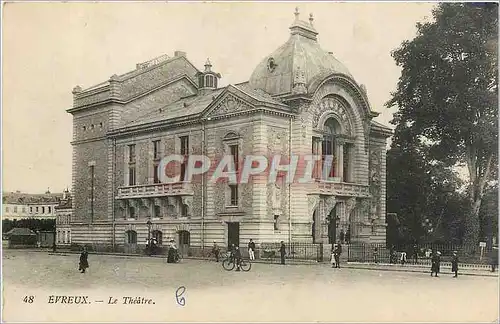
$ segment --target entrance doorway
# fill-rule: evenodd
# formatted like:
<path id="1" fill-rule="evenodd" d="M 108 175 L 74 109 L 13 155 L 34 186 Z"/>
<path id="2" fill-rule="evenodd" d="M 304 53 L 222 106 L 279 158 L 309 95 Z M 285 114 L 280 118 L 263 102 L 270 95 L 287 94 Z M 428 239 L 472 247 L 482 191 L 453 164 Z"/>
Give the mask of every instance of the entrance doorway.
<path id="1" fill-rule="evenodd" d="M 331 210 L 329 215 L 328 216 L 328 240 L 329 244 L 334 244 L 336 241 L 337 221 L 338 221 L 336 214 L 337 216 L 337 208 L 338 204 L 336 204 L 334 208 Z"/>
<path id="2" fill-rule="evenodd" d="M 235 246 L 239 246 L 239 240 L 240 226 L 239 222 L 229 222 L 227 223 L 228 229 L 228 250 L 232 246 L 230 245 L 235 244 Z"/>
<path id="3" fill-rule="evenodd" d="M 190 241 L 190 232 L 183 230 L 178 232 L 179 246 L 179 252 L 183 255 L 187 255 L 189 251 Z"/>

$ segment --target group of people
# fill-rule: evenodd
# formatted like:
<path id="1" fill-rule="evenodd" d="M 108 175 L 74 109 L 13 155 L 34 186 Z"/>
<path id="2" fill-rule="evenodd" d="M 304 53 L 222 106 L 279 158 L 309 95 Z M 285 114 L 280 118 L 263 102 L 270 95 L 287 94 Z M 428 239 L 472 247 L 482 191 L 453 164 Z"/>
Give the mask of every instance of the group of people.
<path id="1" fill-rule="evenodd" d="M 237 270 L 235 271 L 239 271 L 239 262 L 241 259 L 241 252 L 240 247 L 235 245 L 236 244 L 231 244 L 229 251 L 229 255 L 236 262 Z M 254 241 L 251 238 L 247 246 L 249 258 L 250 262 L 251 261 L 255 260 L 255 256 L 256 246 Z M 286 250 L 286 246 L 284 242 L 285 241 L 281 241 L 280 248 L 280 254 L 281 264 L 285 264 Z M 219 262 L 220 256 L 220 248 L 215 241 L 212 248 L 212 253 L 215 258 L 216 262 Z"/>

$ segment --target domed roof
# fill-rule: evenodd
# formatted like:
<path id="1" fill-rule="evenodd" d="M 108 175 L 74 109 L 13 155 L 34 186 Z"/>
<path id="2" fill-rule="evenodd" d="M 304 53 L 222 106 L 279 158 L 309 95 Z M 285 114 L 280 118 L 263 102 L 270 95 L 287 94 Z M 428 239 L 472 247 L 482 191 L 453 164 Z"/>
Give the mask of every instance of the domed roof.
<path id="1" fill-rule="evenodd" d="M 271 54 L 267 56 L 257 65 L 250 78 L 249 85 L 256 89 L 261 89 L 272 95 L 291 93 L 294 86 L 298 82 L 307 87 L 316 77 L 333 73 L 343 74 L 353 78 L 347 68 L 330 53 L 322 49 L 317 42 L 317 38 L 318 32 L 314 29 L 312 14 L 309 19 L 309 23 L 298 19 L 299 14 L 297 8 L 295 13 L 296 19 L 290 28 L 291 32 L 290 39 Z"/>

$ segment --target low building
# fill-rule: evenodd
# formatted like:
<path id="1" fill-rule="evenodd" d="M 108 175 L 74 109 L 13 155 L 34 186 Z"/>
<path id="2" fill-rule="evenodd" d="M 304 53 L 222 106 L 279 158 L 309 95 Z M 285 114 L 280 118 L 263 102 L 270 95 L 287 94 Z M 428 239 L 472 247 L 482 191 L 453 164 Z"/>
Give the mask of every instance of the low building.
<path id="1" fill-rule="evenodd" d="M 70 224 L 72 213 L 72 201 L 71 196 L 69 190 L 65 190 L 63 193 L 63 196 L 58 205 L 54 207 L 56 215 L 56 244 L 60 246 L 71 245 L 71 229 Z"/>

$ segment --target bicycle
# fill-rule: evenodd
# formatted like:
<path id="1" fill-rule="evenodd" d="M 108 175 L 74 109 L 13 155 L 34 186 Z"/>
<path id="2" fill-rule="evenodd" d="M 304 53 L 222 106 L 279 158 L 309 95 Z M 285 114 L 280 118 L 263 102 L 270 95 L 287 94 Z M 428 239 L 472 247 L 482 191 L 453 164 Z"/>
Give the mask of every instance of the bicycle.
<path id="1" fill-rule="evenodd" d="M 222 265 L 225 270 L 229 271 L 233 270 L 236 266 L 236 265 L 233 258 L 229 256 L 222 261 Z M 240 265 L 239 265 L 241 270 L 246 272 L 250 271 L 251 267 L 251 262 L 244 259 L 240 259 Z"/>

